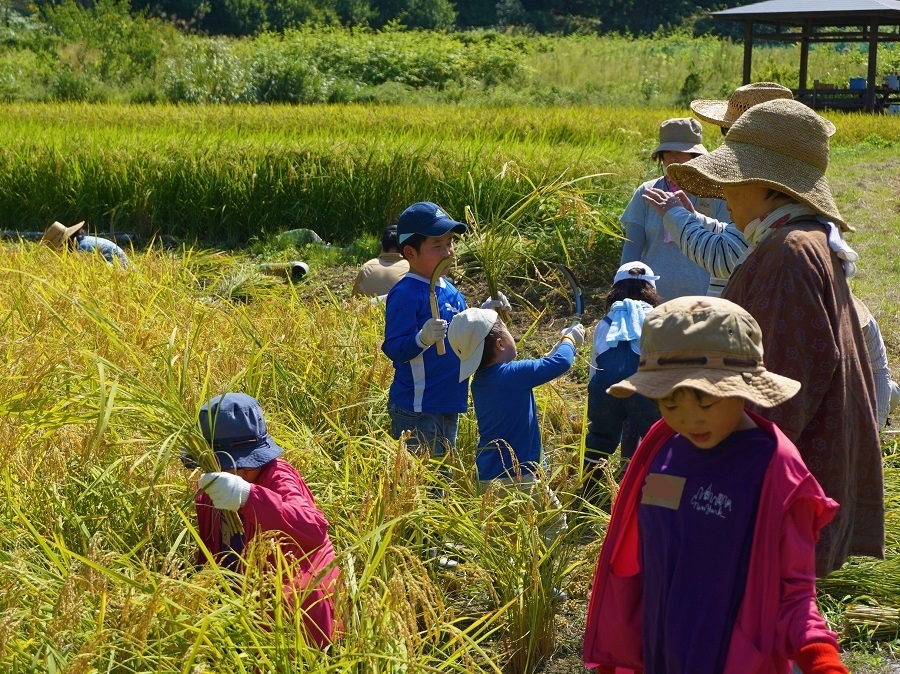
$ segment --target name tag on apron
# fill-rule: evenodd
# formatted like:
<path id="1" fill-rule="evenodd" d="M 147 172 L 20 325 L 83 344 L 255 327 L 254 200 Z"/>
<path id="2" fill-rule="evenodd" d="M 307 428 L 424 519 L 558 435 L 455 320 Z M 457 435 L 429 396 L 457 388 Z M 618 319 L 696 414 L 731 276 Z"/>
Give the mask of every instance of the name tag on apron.
<path id="1" fill-rule="evenodd" d="M 641 504 L 658 506 L 674 510 L 678 509 L 684 489 L 686 478 L 672 475 L 649 473 L 642 490 Z"/>

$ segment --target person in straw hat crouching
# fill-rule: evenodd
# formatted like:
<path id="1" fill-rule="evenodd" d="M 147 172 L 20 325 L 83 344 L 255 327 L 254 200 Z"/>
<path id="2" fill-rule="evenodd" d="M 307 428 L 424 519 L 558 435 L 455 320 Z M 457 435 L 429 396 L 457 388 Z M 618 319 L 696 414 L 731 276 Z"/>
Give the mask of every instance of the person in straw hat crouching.
<path id="1" fill-rule="evenodd" d="M 830 631 L 815 604 L 815 546 L 819 530 L 834 516 L 839 504 L 827 497 L 807 468 L 795 446 L 777 425 L 744 407 L 771 408 L 797 396 L 800 383 L 766 369 L 761 328 L 746 310 L 722 298 L 684 297 L 661 304 L 646 316 L 641 337 L 642 358 L 635 374 L 609 388 L 610 395 L 625 397 L 638 393 L 657 401 L 662 416 L 639 445 L 624 477 L 595 572 L 583 646 L 583 661 L 600 674 L 632 670 L 652 674 L 687 672 L 694 674 L 788 674 L 795 663 L 804 674 L 845 674 L 834 633 Z"/>
<path id="2" fill-rule="evenodd" d="M 762 327 L 768 368 L 802 383 L 799 394 L 765 412 L 797 446 L 803 458 L 828 495 L 844 506 L 830 525 L 824 529 L 817 547 L 817 572 L 821 577 L 840 567 L 850 554 L 884 558 L 883 468 L 875 412 L 873 376 L 847 280 L 858 256 L 845 244 L 841 232 L 851 230 L 836 206 L 825 175 L 833 126 L 799 101 L 774 99 L 752 107 L 734 123 L 721 146 L 709 154 L 668 168 L 671 178 L 692 194 L 725 198 L 735 223 L 750 245 L 721 295 L 745 308 Z"/>
<path id="3" fill-rule="evenodd" d="M 45 231 L 41 241 L 55 250 L 77 250 L 87 253 L 100 253 L 108 263 L 118 262 L 123 268 L 127 268 L 129 264 L 126 254 L 117 244 L 108 239 L 87 234 L 84 220 L 70 227 L 66 227 L 59 222 L 55 222 Z"/>

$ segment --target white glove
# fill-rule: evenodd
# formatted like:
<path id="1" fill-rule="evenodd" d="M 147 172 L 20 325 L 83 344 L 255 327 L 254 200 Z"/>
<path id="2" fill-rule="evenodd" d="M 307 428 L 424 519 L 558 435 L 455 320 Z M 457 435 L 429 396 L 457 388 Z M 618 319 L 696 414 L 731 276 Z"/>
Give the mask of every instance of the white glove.
<path id="1" fill-rule="evenodd" d="M 447 320 L 431 318 L 425 323 L 416 336 L 416 340 L 420 347 L 425 349 L 446 337 L 448 328 Z"/>
<path id="2" fill-rule="evenodd" d="M 562 338 L 567 338 L 571 339 L 575 346 L 579 347 L 584 344 L 585 332 L 584 326 L 577 322 L 575 325 L 563 329 L 560 333 Z"/>
<path id="3" fill-rule="evenodd" d="M 498 291 L 496 299 L 492 297 L 488 298 L 480 307 L 482 309 L 488 309 L 501 310 L 509 312 L 513 309 L 504 293 Z"/>
<path id="4" fill-rule="evenodd" d="M 239 476 L 234 474 L 223 472 L 203 473 L 199 479 L 199 487 L 209 495 L 217 509 L 224 510 L 237 511 L 246 504 L 250 492 L 251 484 Z"/>

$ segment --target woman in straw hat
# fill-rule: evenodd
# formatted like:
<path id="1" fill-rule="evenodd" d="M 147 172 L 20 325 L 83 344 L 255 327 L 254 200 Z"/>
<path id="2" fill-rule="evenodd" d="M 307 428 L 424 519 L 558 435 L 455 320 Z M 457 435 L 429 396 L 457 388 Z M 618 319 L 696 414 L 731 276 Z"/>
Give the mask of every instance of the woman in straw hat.
<path id="1" fill-rule="evenodd" d="M 688 197 L 681 191 L 672 192 L 661 189 L 649 188 L 643 196 L 644 200 L 658 213 L 668 234 L 678 245 L 686 257 L 710 273 L 710 283 L 706 294 L 710 296 L 720 296 L 737 262 L 748 246 L 740 231 L 730 222 L 717 222 L 696 211 Z M 696 100 L 691 102 L 691 109 L 698 118 L 719 126 L 724 136 L 737 119 L 750 108 L 767 100 L 792 99 L 791 90 L 778 84 L 767 82 L 756 82 L 737 88 L 728 100 Z"/>
<path id="2" fill-rule="evenodd" d="M 625 398 L 637 393 L 657 401 L 663 420 L 652 427 L 630 464 L 615 504 L 595 574 L 587 617 L 583 654 L 584 664 L 602 674 L 631 670 L 652 674 L 790 674 L 793 660 L 802 674 L 847 674 L 837 651 L 837 640 L 816 607 L 814 563 L 817 533 L 839 509 L 811 475 L 794 445 L 775 424 L 744 408 L 771 408 L 796 396 L 800 383 L 769 371 L 763 363 L 763 337 L 758 324 L 746 310 L 721 298 L 685 297 L 664 303 L 646 315 L 641 340 L 642 358 L 636 373 L 608 388 L 610 395 Z"/>
<path id="3" fill-rule="evenodd" d="M 626 242 L 623 246 L 620 264 L 637 261 L 651 266 L 660 277 L 657 290 L 663 300 L 686 295 L 700 295 L 706 293 L 710 282 L 709 273 L 684 255 L 675 240 L 669 236 L 660 214 L 644 201 L 643 194 L 654 189 L 676 192 L 678 188 L 672 180 L 664 176 L 644 183 L 638 187 L 620 219 L 625 229 Z M 672 163 L 684 162 L 708 152 L 702 143 L 702 128 L 696 120 L 689 118 L 668 119 L 660 125 L 659 134 L 660 142 L 651 154 L 651 158 L 660 162 L 663 170 Z M 713 224 L 729 222 L 728 211 L 723 201 L 716 199 L 699 199 L 686 197 L 692 209 L 708 217 Z"/>
<path id="4" fill-rule="evenodd" d="M 762 327 L 768 369 L 801 382 L 800 394 L 766 412 L 795 444 L 827 495 L 843 505 L 833 522 L 823 530 L 817 549 L 817 573 L 822 576 L 840 567 L 849 555 L 884 556 L 883 472 L 875 412 L 873 375 L 847 281 L 858 256 L 844 242 L 841 233 L 850 229 L 837 208 L 825 175 L 833 126 L 800 102 L 774 99 L 752 107 L 735 122 L 722 145 L 710 154 L 668 168 L 669 175 L 689 192 L 706 197 L 725 197 L 735 225 L 749 242 L 743 261 L 731 276 L 722 296 L 747 309 Z"/>

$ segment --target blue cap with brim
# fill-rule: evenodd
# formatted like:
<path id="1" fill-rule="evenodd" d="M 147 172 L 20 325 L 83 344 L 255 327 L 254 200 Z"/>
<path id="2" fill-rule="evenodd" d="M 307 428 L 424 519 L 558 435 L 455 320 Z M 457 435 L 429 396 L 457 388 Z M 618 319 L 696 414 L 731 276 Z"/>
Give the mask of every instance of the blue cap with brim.
<path id="1" fill-rule="evenodd" d="M 201 409 L 199 415 L 199 423 L 203 436 L 210 444 L 223 470 L 247 468 L 248 469 L 259 468 L 280 456 L 284 451 L 269 435 L 260 404 L 254 397 L 241 393 L 227 393 L 210 399 Z M 185 465 L 192 468 L 197 467 L 196 461 L 184 451 L 181 458 Z"/>
<path id="2" fill-rule="evenodd" d="M 416 234 L 427 236 L 442 236 L 450 231 L 460 234 L 467 232 L 467 225 L 454 220 L 439 206 L 432 202 L 417 202 L 406 209 L 400 216 L 397 223 L 397 235 L 398 243 L 402 244 L 405 240 Z"/>

